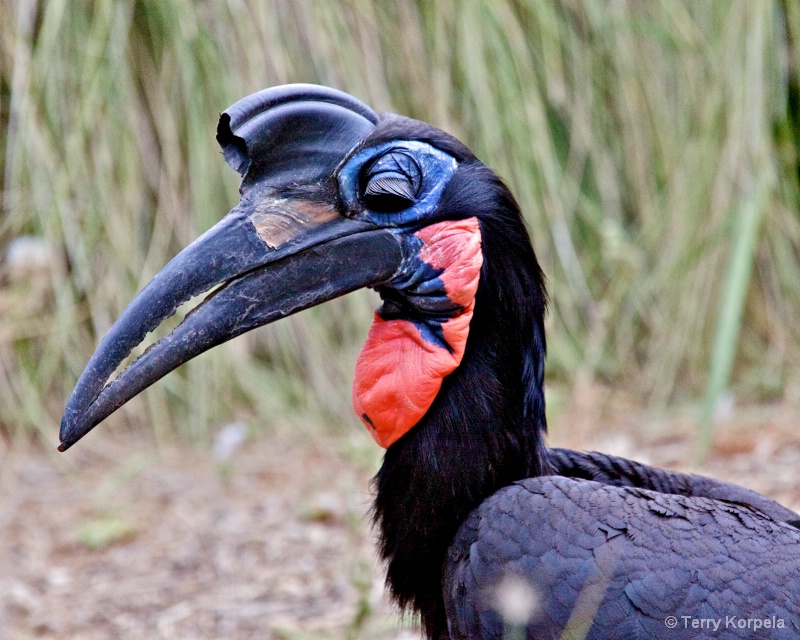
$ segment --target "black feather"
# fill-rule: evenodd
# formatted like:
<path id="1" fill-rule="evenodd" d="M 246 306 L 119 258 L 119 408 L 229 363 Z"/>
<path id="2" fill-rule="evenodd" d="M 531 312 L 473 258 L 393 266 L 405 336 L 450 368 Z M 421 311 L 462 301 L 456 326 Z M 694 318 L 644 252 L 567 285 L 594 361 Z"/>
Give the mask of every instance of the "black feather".
<path id="1" fill-rule="evenodd" d="M 477 215 L 482 231 L 484 262 L 466 351 L 461 366 L 445 380 L 441 391 L 423 420 L 388 450 L 382 467 L 375 481 L 377 492 L 374 514 L 380 531 L 381 553 L 388 563 L 388 584 L 399 603 L 419 610 L 429 637 L 437 637 L 446 627 L 441 589 L 442 561 L 458 527 L 476 506 L 498 489 L 514 481 L 548 472 L 542 439 L 546 424 L 543 388 L 545 345 L 543 321 L 546 303 L 543 278 L 511 193 L 491 171 L 477 161 L 462 163 L 442 197 L 439 214 L 449 220 Z"/>
<path id="2" fill-rule="evenodd" d="M 620 458 L 546 448 L 543 438 L 546 431 L 544 388 L 546 286 L 516 201 L 501 180 L 454 138 L 428 125 L 396 116 L 384 116 L 363 147 L 395 139 L 422 140 L 451 154 L 461 162 L 441 198 L 435 219 L 479 218 L 484 259 L 467 346 L 461 365 L 447 378 L 429 411 L 415 427 L 388 449 L 377 477 L 374 511 L 382 557 L 387 561 L 387 583 L 398 604 L 419 611 L 427 638 L 439 640 L 502 638 L 505 629 L 492 593 L 505 576 L 518 576 L 536 590 L 539 616 L 530 616 L 526 638 L 683 638 L 712 636 L 664 626 L 665 616 L 778 615 L 787 627 L 760 637 L 788 638 L 800 635 L 800 532 L 795 527 L 800 517 L 772 501 L 742 487 L 692 475 L 665 471 Z M 751 628 L 718 635 L 733 638 L 759 637 Z"/>

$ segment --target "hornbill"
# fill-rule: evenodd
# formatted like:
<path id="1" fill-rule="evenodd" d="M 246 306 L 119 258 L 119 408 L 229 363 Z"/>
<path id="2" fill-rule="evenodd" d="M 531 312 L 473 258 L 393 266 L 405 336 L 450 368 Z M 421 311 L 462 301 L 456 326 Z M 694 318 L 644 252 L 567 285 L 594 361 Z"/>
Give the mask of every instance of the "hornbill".
<path id="1" fill-rule="evenodd" d="M 697 476 L 661 470 L 609 455 L 547 448 L 544 390 L 546 292 L 544 280 L 516 201 L 502 181 L 455 138 L 427 124 L 393 114 L 379 114 L 346 93 L 313 85 L 286 85 L 251 94 L 221 113 L 216 133 L 226 161 L 241 175 L 240 202 L 215 226 L 182 251 L 138 295 L 105 336 L 81 376 L 64 412 L 60 450 L 65 450 L 124 403 L 176 367 L 212 347 L 259 326 L 366 286 L 375 289 L 382 298 L 356 365 L 352 401 L 357 414 L 386 454 L 375 480 L 374 516 L 389 589 L 396 602 L 419 613 L 428 639 L 501 638 L 505 632 L 528 638 L 792 638 L 800 635 L 800 517 L 771 500 L 739 486 Z M 210 291 L 209 296 L 172 331 L 111 380 L 112 374 L 137 344 L 185 301 Z M 519 610 L 509 614 L 507 593 L 525 596 Z"/>

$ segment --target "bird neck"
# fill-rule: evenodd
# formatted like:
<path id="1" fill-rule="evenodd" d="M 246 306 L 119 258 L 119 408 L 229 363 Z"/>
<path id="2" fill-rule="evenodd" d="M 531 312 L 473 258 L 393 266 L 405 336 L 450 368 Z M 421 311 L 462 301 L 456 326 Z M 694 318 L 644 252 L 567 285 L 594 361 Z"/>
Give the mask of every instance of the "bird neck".
<path id="1" fill-rule="evenodd" d="M 411 431 L 390 447 L 375 481 L 377 492 L 373 514 L 379 530 L 381 554 L 387 562 L 387 582 L 398 604 L 418 610 L 430 638 L 446 629 L 441 590 L 442 568 L 446 553 L 460 524 L 475 507 L 498 489 L 520 479 L 548 472 L 543 436 L 546 429 L 543 383 L 545 347 L 543 320 L 546 305 L 543 278 L 513 197 L 499 180 L 492 175 L 488 214 L 480 216 L 484 260 L 469 336 L 461 365 L 447 377 L 428 412 Z"/>

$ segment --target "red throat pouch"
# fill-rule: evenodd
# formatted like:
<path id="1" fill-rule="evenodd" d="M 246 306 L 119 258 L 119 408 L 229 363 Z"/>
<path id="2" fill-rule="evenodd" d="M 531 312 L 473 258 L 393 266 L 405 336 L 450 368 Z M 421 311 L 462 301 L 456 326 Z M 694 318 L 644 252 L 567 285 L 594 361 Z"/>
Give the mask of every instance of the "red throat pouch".
<path id="1" fill-rule="evenodd" d="M 415 426 L 431 406 L 442 385 L 443 379 L 458 367 L 464 355 L 482 265 L 481 238 L 478 220 L 474 218 L 437 223 L 420 229 L 415 235 L 422 243 L 418 256 L 420 278 L 414 285 L 417 289 L 447 297 L 451 310 L 431 319 L 384 318 L 376 311 L 365 343 L 361 351 L 356 365 L 353 389 L 353 408 L 381 447 L 387 448 Z"/>

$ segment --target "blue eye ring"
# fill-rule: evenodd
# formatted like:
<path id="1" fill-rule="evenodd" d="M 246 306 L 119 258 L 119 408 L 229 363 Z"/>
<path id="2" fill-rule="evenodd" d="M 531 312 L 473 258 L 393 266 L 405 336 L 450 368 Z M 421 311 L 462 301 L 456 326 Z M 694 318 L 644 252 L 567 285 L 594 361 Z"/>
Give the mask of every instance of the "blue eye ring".
<path id="1" fill-rule="evenodd" d="M 348 215 L 361 217 L 384 227 L 398 227 L 419 222 L 434 212 L 445 188 L 458 166 L 457 160 L 448 154 L 424 142 L 412 141 L 390 142 L 360 150 L 343 162 L 336 174 L 341 198 Z M 400 194 L 389 207 L 388 194 L 377 194 L 378 189 L 386 191 L 394 188 Z M 372 187 L 374 194 L 366 195 L 371 183 L 369 178 L 376 178 Z M 379 184 L 377 177 L 381 174 L 384 181 Z M 408 181 L 410 186 L 401 185 L 403 180 Z M 419 182 L 415 185 L 416 175 L 419 175 Z M 390 184 L 389 178 L 396 180 Z"/>

